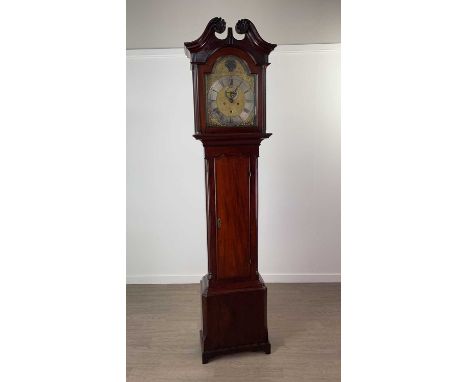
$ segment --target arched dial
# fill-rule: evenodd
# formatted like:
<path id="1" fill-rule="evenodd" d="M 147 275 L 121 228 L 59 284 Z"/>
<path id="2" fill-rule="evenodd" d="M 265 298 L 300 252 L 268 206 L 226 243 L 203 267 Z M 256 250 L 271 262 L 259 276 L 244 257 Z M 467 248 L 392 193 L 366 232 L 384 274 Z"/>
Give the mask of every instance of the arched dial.
<path id="1" fill-rule="evenodd" d="M 207 125 L 211 127 L 250 127 L 255 126 L 256 120 L 256 75 L 251 74 L 246 63 L 236 56 L 224 56 L 219 58 L 214 67 L 212 73 L 208 74 L 206 78 L 207 94 L 206 99 L 207 121 Z"/>

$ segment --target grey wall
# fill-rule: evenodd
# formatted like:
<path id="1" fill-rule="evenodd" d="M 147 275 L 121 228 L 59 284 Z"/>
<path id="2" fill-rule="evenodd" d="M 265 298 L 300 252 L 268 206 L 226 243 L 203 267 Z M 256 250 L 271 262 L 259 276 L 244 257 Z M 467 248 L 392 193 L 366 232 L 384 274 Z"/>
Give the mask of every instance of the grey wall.
<path id="1" fill-rule="evenodd" d="M 234 26 L 237 21 L 242 18 L 248 18 L 253 21 L 263 38 L 277 44 L 340 43 L 340 0 L 235 0 L 231 1 L 221 0 L 127 0 L 127 49 L 146 48 L 161 48 L 182 47 L 183 42 L 196 39 L 201 33 L 209 20 L 213 17 L 219 16 L 225 19 L 228 26 Z"/>

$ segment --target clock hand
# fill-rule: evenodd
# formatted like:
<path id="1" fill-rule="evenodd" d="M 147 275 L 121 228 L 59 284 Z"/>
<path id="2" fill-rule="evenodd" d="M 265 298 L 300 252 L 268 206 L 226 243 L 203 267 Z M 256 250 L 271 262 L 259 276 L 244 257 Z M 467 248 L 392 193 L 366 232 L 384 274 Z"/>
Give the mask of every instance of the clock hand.
<path id="1" fill-rule="evenodd" d="M 232 91 L 226 90 L 225 94 L 231 104 L 232 103 L 234 102 L 234 99 L 237 94 L 234 90 L 234 92 Z"/>
<path id="2" fill-rule="evenodd" d="M 242 83 L 241 81 L 237 87 L 236 87 L 234 91 L 229 92 L 229 94 L 228 98 L 231 104 L 232 103 L 233 103 L 235 98 L 236 98 L 238 94 L 237 91 L 239 87 Z"/>

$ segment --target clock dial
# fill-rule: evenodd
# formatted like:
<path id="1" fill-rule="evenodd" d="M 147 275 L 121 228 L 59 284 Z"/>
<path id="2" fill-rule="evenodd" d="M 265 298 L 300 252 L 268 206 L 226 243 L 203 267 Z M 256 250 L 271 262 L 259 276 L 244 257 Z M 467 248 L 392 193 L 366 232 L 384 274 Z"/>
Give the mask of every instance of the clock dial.
<path id="1" fill-rule="evenodd" d="M 212 72 L 206 76 L 207 92 L 206 99 L 207 125 L 213 127 L 250 127 L 255 126 L 256 120 L 256 75 L 251 74 L 246 63 L 237 57 L 233 56 L 227 56 L 219 58 L 215 65 Z"/>

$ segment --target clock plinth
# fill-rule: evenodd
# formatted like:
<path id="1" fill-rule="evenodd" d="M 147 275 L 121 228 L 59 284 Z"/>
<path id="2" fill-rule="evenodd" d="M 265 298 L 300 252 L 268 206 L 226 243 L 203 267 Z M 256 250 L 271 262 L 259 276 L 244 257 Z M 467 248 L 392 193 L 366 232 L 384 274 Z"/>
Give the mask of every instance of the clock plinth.
<path id="1" fill-rule="evenodd" d="M 205 178 L 208 252 L 208 274 L 201 279 L 202 327 L 200 334 L 203 363 L 218 355 L 243 351 L 263 351 L 270 354 L 267 324 L 267 289 L 258 271 L 258 167 L 259 147 L 262 141 L 270 137 L 271 133 L 266 133 L 265 116 L 265 75 L 268 62 L 268 55 L 276 45 L 265 42 L 249 20 L 240 20 L 236 25 L 236 32 L 246 35 L 243 40 L 235 40 L 229 27 L 227 37 L 221 41 L 215 34 L 225 31 L 225 21 L 214 17 L 210 22 L 200 38 L 190 43 L 185 43 L 186 51 L 191 60 L 193 74 L 195 123 L 195 138 L 203 143 L 205 155 Z"/>
<path id="2" fill-rule="evenodd" d="M 268 339 L 267 318 L 267 289 L 262 280 L 254 287 L 234 289 L 209 289 L 208 274 L 201 281 L 202 317 L 202 330 L 200 330 L 200 337 L 202 353 L 202 362 L 206 363 L 215 356 L 244 351 L 263 351 L 269 355 L 271 346 Z"/>

